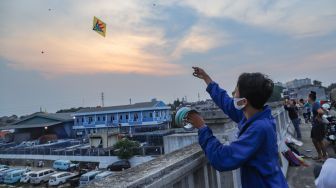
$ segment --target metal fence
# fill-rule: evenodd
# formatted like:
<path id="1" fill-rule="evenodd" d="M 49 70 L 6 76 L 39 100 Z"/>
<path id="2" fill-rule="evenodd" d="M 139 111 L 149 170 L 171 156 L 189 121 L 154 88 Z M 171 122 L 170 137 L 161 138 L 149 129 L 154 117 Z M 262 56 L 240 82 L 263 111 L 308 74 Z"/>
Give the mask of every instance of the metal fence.
<path id="1" fill-rule="evenodd" d="M 60 148 L 9 148 L 5 149 L 4 148 L 0 149 L 0 154 L 22 155 L 49 155 L 70 156 L 116 156 L 116 153 L 113 148 L 76 148 L 72 149 Z M 162 155 L 163 153 L 163 147 L 161 146 L 144 146 L 142 147 L 133 149 L 133 153 L 136 155 Z"/>
<path id="2" fill-rule="evenodd" d="M 0 149 L 0 154 L 4 154 L 31 155 L 54 155 L 75 156 L 112 156 L 114 155 L 113 150 L 106 149 L 100 148 L 80 148 L 68 150 L 67 149 L 53 148 L 10 148 L 6 149 Z"/>

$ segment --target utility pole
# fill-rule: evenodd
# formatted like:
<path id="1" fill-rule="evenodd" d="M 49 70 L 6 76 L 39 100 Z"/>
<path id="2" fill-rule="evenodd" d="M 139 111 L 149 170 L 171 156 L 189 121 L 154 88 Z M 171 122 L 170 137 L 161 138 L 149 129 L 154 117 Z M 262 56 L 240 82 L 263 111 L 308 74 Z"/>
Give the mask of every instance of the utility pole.
<path id="1" fill-rule="evenodd" d="M 104 91 L 103 93 L 102 91 L 101 96 L 102 107 L 104 107 Z"/>

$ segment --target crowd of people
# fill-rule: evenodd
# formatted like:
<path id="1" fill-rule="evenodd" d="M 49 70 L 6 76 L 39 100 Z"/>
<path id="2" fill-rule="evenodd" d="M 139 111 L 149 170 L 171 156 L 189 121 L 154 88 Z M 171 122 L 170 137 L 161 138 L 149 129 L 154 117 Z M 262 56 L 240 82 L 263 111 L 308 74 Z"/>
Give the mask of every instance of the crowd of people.
<path id="1" fill-rule="evenodd" d="M 329 157 L 326 151 L 326 147 L 324 141 L 325 136 L 326 138 L 326 124 L 327 124 L 324 120 L 323 115 L 328 115 L 326 114 L 335 115 L 336 113 L 335 106 L 335 102 L 331 101 L 317 101 L 316 91 L 311 91 L 307 97 L 307 100 L 301 99 L 300 100 L 294 99 L 286 99 L 284 103 L 284 107 L 288 114 L 294 127 L 296 136 L 298 140 L 302 140 L 302 136 L 300 126 L 302 122 L 300 117 L 302 116 L 306 124 L 310 124 L 312 126 L 311 133 L 311 138 L 318 155 L 318 156 L 313 158 L 317 161 L 323 162 Z"/>
<path id="2" fill-rule="evenodd" d="M 336 176 L 336 159 L 332 158 L 329 158 L 327 151 L 326 144 L 328 144 L 328 140 L 327 138 L 331 135 L 326 135 L 331 122 L 329 122 L 327 117 L 334 119 L 336 118 L 336 89 L 333 89 L 330 95 L 330 101 L 317 101 L 316 91 L 311 91 L 307 97 L 307 100 L 302 99 L 298 100 L 293 99 L 289 100 L 285 100 L 284 105 L 285 110 L 287 111 L 290 118 L 295 129 L 295 133 L 298 140 L 302 139 L 301 131 L 300 129 L 301 121 L 300 114 L 303 117 L 306 124 L 311 125 L 311 138 L 315 148 L 317 152 L 317 156 L 313 158 L 316 162 L 321 162 L 321 164 L 316 164 L 314 168 L 314 174 L 316 179 L 315 183 L 318 188 L 332 187 L 336 187 L 335 174 Z"/>

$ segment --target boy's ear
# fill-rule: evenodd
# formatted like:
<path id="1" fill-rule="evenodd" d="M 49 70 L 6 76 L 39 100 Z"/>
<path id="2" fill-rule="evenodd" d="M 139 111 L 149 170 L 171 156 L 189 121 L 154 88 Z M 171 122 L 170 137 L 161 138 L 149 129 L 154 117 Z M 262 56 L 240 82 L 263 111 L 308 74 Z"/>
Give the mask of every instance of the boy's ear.
<path id="1" fill-rule="evenodd" d="M 246 97 L 243 101 L 243 103 L 246 107 L 249 103 L 248 98 L 247 100 Z"/>
<path id="2" fill-rule="evenodd" d="M 249 103 L 247 99 L 245 97 L 244 99 L 239 101 L 238 104 L 239 106 L 243 106 L 244 105 L 245 106 Z"/>

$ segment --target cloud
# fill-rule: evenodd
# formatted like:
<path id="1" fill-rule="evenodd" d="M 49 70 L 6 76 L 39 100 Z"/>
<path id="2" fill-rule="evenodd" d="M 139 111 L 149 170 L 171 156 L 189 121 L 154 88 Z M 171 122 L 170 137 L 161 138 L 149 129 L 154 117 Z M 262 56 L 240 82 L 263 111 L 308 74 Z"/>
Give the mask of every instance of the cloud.
<path id="1" fill-rule="evenodd" d="M 336 1 L 332 0 L 319 0 L 321 1 L 307 0 L 303 1 L 299 0 L 283 0 L 279 1 L 265 0 L 259 0 L 243 1 L 229 0 L 225 1 L 219 0 L 208 1 L 192 0 L 187 0 L 185 1 L 181 1 L 180 3 L 193 8 L 203 15 L 208 17 L 223 18 L 228 18 L 246 24 L 259 27 L 275 32 L 285 33 L 293 37 L 297 37 L 318 36 L 330 33 L 336 30 L 336 14 L 335 9 L 336 5 Z"/>
<path id="2" fill-rule="evenodd" d="M 251 64 L 245 64 L 242 66 L 231 66 L 230 71 L 226 71 L 225 74 L 219 74 L 221 70 L 225 71 L 225 69 L 218 67 L 217 68 L 215 73 L 219 75 L 218 78 L 226 84 L 231 86 L 231 90 L 233 88 L 232 83 L 232 78 L 237 78 L 241 73 L 246 72 L 260 72 L 270 76 L 274 81 L 282 81 L 284 82 L 292 80 L 296 78 L 307 78 L 322 80 L 324 81 L 324 85 L 327 85 L 335 81 L 333 77 L 335 75 L 336 65 L 335 61 L 336 57 L 336 49 L 329 50 L 308 55 L 305 57 L 280 58 L 276 59 L 269 57 L 262 61 Z"/>
<path id="3" fill-rule="evenodd" d="M 184 65 L 176 63 L 187 53 L 200 54 L 205 54 L 213 49 L 225 47 L 235 42 L 234 35 L 223 30 L 223 27 L 213 24 L 217 19 L 222 20 L 230 19 L 234 21 L 255 27 L 259 27 L 272 32 L 285 33 L 293 37 L 319 36 L 336 30 L 335 14 L 334 7 L 336 1 L 329 0 L 311 1 L 284 0 L 280 1 L 257 0 L 251 1 L 215 0 L 210 2 L 193 0 L 179 1 L 163 1 L 157 4 L 158 8 L 152 6 L 152 2 L 118 0 L 114 1 L 62 1 L 58 2 L 48 1 L 21 2 L 13 1 L 1 2 L 0 16 L 10 18 L 10 21 L 2 21 L 3 25 L 0 29 L 0 56 L 12 62 L 9 66 L 21 69 L 38 71 L 45 75 L 80 74 L 113 73 L 133 73 L 151 75 L 174 75 L 186 72 Z M 165 35 L 166 29 L 148 21 L 154 18 L 164 22 L 165 16 L 160 11 L 161 6 L 173 7 L 177 6 L 195 10 L 199 14 L 196 22 L 181 35 L 170 38 Z M 97 16 L 107 23 L 107 37 L 103 38 L 92 31 L 91 25 L 93 16 Z M 260 50 L 250 51 L 258 56 Z M 231 54 L 232 59 L 236 59 L 237 54 Z M 241 50 L 240 54 L 249 53 L 245 50 Z M 220 62 L 220 57 L 210 57 L 217 58 Z M 40 51 L 46 51 L 42 55 Z M 52 11 L 47 10 L 51 7 Z"/>
<path id="4" fill-rule="evenodd" d="M 26 9 L 20 6 L 16 9 L 23 14 L 14 17 L 14 13 L 7 12 L 9 17 L 13 17 L 12 21 L 5 23 L 6 29 L 0 32 L 0 39 L 1 47 L 0 56 L 12 62 L 9 66 L 19 69 L 38 71 L 47 76 L 54 76 L 66 74 L 85 74 L 108 73 L 133 73 L 151 75 L 163 76 L 180 74 L 184 70 L 180 65 L 170 63 L 168 59 L 162 55 L 149 52 L 145 49 L 149 46 L 153 46 L 164 45 L 165 41 L 162 30 L 146 23 L 147 18 L 155 14 L 148 9 L 152 7 L 139 2 L 127 1 L 103 1 L 87 1 L 79 6 L 72 4 L 66 3 L 67 6 L 57 6 L 50 12 L 42 12 L 47 15 L 41 16 L 41 9 L 49 9 L 48 4 L 40 5 L 36 7 L 27 5 Z M 107 37 L 104 38 L 94 32 L 91 27 L 93 16 L 97 16 L 107 23 Z M 29 13 L 33 20 L 28 19 L 24 15 Z M 57 14 L 57 16 L 49 16 L 49 14 Z M 30 12 L 36 8 L 36 12 Z M 40 51 L 44 51 L 43 55 Z"/>
<path id="5" fill-rule="evenodd" d="M 193 26 L 189 32 L 180 40 L 175 49 L 173 53 L 172 52 L 173 57 L 177 57 L 177 58 L 184 54 L 189 52 L 204 53 L 214 48 L 221 47 L 228 45 L 231 41 L 231 40 L 228 34 L 223 31 L 221 31 L 210 24 L 200 22 Z"/>

